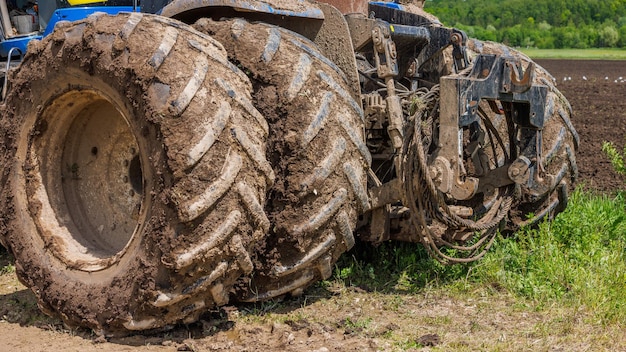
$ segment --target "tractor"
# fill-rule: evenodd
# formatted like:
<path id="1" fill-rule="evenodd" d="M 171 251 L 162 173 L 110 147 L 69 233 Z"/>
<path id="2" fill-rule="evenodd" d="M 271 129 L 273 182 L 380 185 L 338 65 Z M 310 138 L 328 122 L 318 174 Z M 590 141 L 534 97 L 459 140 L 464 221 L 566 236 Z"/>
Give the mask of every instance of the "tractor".
<path id="1" fill-rule="evenodd" d="M 4 60 L 0 160 L 0 242 L 14 256 L 17 275 L 35 294 L 42 312 L 61 318 L 68 326 L 84 326 L 106 337 L 155 330 L 197 321 L 202 313 L 231 302 L 252 302 L 302 294 L 307 287 L 330 276 L 337 259 L 358 241 L 375 245 L 390 240 L 422 243 L 433 257 L 445 263 L 468 263 L 483 256 L 500 232 L 531 226 L 562 211 L 577 173 L 575 154 L 580 140 L 570 120 L 571 108 L 548 72 L 518 51 L 501 44 L 470 39 L 462 30 L 447 27 L 422 9 L 423 1 L 307 0 L 212 0 L 72 1 L 40 2 L 30 27 L 2 0 L 2 56 Z"/>

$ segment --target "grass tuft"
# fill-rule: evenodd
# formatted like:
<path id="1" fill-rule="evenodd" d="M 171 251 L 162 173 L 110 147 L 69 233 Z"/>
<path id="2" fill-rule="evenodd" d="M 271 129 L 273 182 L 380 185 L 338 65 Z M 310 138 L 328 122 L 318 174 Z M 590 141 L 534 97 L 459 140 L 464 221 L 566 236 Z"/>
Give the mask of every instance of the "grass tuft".
<path id="1" fill-rule="evenodd" d="M 545 222 L 537 229 L 524 229 L 511 238 L 499 239 L 492 251 L 471 273 L 471 280 L 477 284 L 499 284 L 519 297 L 533 300 L 539 307 L 556 303 L 585 308 L 601 323 L 626 323 L 626 264 L 624 252 L 626 228 L 626 208 L 625 193 L 620 193 L 615 199 L 607 196 L 593 196 L 577 190 L 573 195 L 566 211 L 558 216 L 553 222 Z"/>
<path id="2" fill-rule="evenodd" d="M 5 274 L 14 273 L 15 271 L 15 267 L 12 263 L 12 261 L 8 252 L 1 244 L 0 246 L 0 275 Z"/>
<path id="3" fill-rule="evenodd" d="M 558 305 L 568 306 L 585 311 L 597 324 L 626 324 L 626 255 L 624 251 L 626 244 L 626 193 L 620 193 L 615 197 L 592 195 L 578 189 L 572 195 L 567 209 L 551 222 L 546 222 L 534 229 L 523 229 L 513 236 L 498 238 L 490 252 L 481 260 L 470 265 L 443 265 L 430 258 L 419 244 L 387 243 L 375 248 L 364 246 L 351 251 L 352 256 L 345 256 L 337 265 L 334 279 L 342 281 L 347 286 L 357 286 L 368 290 L 389 293 L 414 293 L 429 289 L 439 289 L 464 295 L 476 292 L 509 293 L 518 301 L 513 304 L 540 310 Z"/>

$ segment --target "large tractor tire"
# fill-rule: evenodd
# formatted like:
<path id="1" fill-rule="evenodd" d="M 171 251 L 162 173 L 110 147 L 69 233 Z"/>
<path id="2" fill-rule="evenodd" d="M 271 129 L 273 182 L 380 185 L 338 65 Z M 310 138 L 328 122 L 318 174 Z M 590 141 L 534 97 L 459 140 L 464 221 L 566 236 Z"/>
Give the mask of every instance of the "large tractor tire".
<path id="1" fill-rule="evenodd" d="M 0 239 L 15 257 L 18 278 L 35 293 L 43 311 L 62 318 L 70 326 L 84 326 L 106 335 L 123 335 L 130 331 L 162 328 L 180 322 L 192 322 L 209 308 L 226 304 L 234 284 L 243 275 L 253 272 L 251 249 L 270 227 L 264 211 L 265 195 L 275 176 L 265 155 L 268 124 L 251 102 L 251 83 L 245 75 L 227 60 L 226 53 L 220 43 L 180 22 L 157 16 L 134 13 L 115 16 L 96 14 L 81 22 L 60 24 L 45 40 L 31 44 L 20 70 L 10 79 L 13 85 L 0 121 L 3 137 L 0 212 Z"/>
<path id="2" fill-rule="evenodd" d="M 546 180 L 546 187 L 536 188 L 521 186 L 519 201 L 514 205 L 509 215 L 509 222 L 508 226 L 512 231 L 524 226 L 532 226 L 545 219 L 552 218 L 567 207 L 568 193 L 577 177 L 578 173 L 575 155 L 579 144 L 579 137 L 570 120 L 572 112 L 570 104 L 557 88 L 551 75 L 544 69 L 537 65 L 535 71 L 535 83 L 547 86 L 548 90 L 547 102 L 545 108 L 545 124 L 542 132 L 541 155 L 541 167 L 543 171 L 542 177 Z M 522 53 L 499 43 L 470 40 L 468 47 L 472 53 L 505 55 L 517 57 L 527 64 L 533 61 Z M 522 137 L 518 146 L 522 149 L 529 148 L 534 151 L 537 144 L 534 138 L 525 139 Z M 492 119 L 498 121 L 505 120 L 497 116 Z"/>
<path id="3" fill-rule="evenodd" d="M 369 208 L 366 181 L 367 170 L 371 157 L 365 143 L 363 115 L 360 105 L 352 96 L 343 74 L 333 63 L 323 56 L 311 41 L 291 31 L 261 23 L 254 24 L 238 19 L 217 22 L 202 18 L 195 27 L 223 42 L 230 58 L 252 74 L 255 88 L 255 104 L 267 117 L 270 124 L 270 158 L 277 175 L 276 185 L 271 189 L 268 204 L 268 213 L 272 227 L 264 246 L 260 248 L 255 273 L 242 286 L 238 298 L 243 301 L 264 300 L 289 294 L 298 296 L 304 288 L 320 279 L 328 278 L 338 257 L 353 246 L 357 216 Z"/>

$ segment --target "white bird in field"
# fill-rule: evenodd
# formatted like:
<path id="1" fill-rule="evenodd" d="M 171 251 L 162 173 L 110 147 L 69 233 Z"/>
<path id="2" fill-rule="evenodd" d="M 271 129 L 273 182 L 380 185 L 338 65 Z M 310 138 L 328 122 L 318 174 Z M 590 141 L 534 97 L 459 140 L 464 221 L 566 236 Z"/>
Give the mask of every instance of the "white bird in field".
<path id="1" fill-rule="evenodd" d="M 607 77 L 606 75 L 605 80 L 608 80 L 608 76 Z"/>
<path id="2" fill-rule="evenodd" d="M 583 75 L 582 78 L 583 80 L 587 81 L 587 77 Z"/>
<path id="3" fill-rule="evenodd" d="M 623 77 L 621 76 L 617 79 L 619 80 L 623 80 Z"/>

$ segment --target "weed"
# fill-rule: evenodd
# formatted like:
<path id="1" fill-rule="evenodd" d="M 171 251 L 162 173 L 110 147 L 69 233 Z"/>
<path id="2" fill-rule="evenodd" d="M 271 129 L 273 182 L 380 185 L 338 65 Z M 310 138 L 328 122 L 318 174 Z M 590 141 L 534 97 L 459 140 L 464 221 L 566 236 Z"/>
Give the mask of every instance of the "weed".
<path id="1" fill-rule="evenodd" d="M 452 282 L 466 275 L 468 267 L 461 265 L 443 265 L 431 258 L 421 244 L 407 243 L 385 243 L 375 248 L 365 244 L 358 244 L 351 252 L 352 256 L 345 256 L 340 259 L 335 270 L 334 279 L 344 282 L 346 286 L 354 286 L 363 287 L 371 291 L 387 293 L 414 293 L 427 288 Z"/>
<path id="2" fill-rule="evenodd" d="M 15 267 L 12 263 L 12 260 L 5 248 L 0 245 L 0 276 L 1 274 L 5 274 L 14 273 L 15 271 Z"/>
<path id="3" fill-rule="evenodd" d="M 511 238 L 499 238 L 493 249 L 471 273 L 471 280 L 478 284 L 497 283 L 520 297 L 532 300 L 539 309 L 555 302 L 572 306 L 582 306 L 594 313 L 595 318 L 603 323 L 626 322 L 626 265 L 624 251 L 626 240 L 623 236 L 626 231 L 626 203 L 623 196 L 619 195 L 612 199 L 606 196 L 592 196 L 577 190 L 573 195 L 566 211 L 558 216 L 554 221 L 541 224 L 538 229 L 524 229 Z"/>
<path id="4" fill-rule="evenodd" d="M 613 167 L 616 171 L 622 175 L 626 175 L 626 168 L 625 164 L 626 154 L 626 146 L 621 154 L 616 148 L 613 143 L 608 142 L 604 141 L 602 146 L 602 150 L 608 157 Z"/>
<path id="5" fill-rule="evenodd" d="M 15 266 L 12 264 L 10 263 L 5 266 L 1 268 L 0 269 L 0 274 L 10 274 L 15 273 Z"/>
<path id="6" fill-rule="evenodd" d="M 434 289 L 465 296 L 473 294 L 492 295 L 512 294 L 513 299 L 512 306 L 519 310 L 542 311 L 555 305 L 583 309 L 592 321 L 601 325 L 626 323 L 626 199 L 626 193 L 620 193 L 615 197 L 592 195 L 577 189 L 572 195 L 567 209 L 551 222 L 544 222 L 536 228 L 526 228 L 511 236 L 498 238 L 490 251 L 481 261 L 468 265 L 443 265 L 432 259 L 420 245 L 401 243 L 386 243 L 376 248 L 359 245 L 352 255 L 343 257 L 338 263 L 334 279 L 348 286 L 365 287 L 372 291 L 391 294 L 409 294 Z"/>

